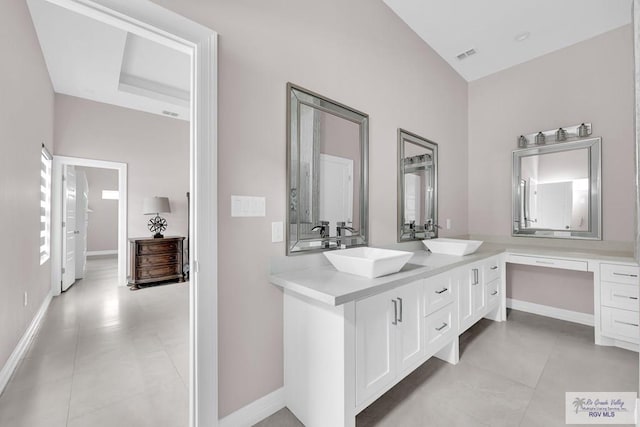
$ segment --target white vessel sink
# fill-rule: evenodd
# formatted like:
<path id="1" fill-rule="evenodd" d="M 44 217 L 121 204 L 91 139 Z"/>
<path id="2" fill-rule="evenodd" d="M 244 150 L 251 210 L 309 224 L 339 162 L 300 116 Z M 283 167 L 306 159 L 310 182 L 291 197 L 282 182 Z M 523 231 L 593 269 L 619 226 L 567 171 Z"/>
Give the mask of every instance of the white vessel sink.
<path id="1" fill-rule="evenodd" d="M 413 255 L 411 252 L 364 247 L 324 252 L 323 252 L 326 257 L 338 271 L 369 278 L 373 278 L 397 272 L 406 264 Z"/>
<path id="2" fill-rule="evenodd" d="M 474 253 L 481 245 L 484 241 L 440 238 L 430 239 L 422 240 L 422 243 L 433 253 L 462 256 Z"/>

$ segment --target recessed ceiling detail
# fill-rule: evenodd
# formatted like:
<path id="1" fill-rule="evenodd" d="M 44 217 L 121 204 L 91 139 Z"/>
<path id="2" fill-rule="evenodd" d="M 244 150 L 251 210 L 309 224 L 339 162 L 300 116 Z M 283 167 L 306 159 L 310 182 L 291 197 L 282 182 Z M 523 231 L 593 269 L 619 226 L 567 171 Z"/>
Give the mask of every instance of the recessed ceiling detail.
<path id="1" fill-rule="evenodd" d="M 536 0 L 524 1 L 502 0 L 382 0 L 411 28 L 461 75 L 469 82 L 593 37 L 631 23 L 631 0 Z M 473 46 L 480 53 L 471 60 L 459 60 L 468 58 L 469 46 Z M 526 43 L 516 43 L 517 37 L 525 34 Z M 527 37 L 531 33 L 536 37 Z"/>
<path id="2" fill-rule="evenodd" d="M 187 54 L 174 50 L 152 41 L 81 15 L 43 0 L 27 0 L 50 77 L 55 92 L 183 120 L 189 120 L 190 83 L 190 58 Z M 163 112 L 169 110 L 172 114 L 167 115 Z"/>

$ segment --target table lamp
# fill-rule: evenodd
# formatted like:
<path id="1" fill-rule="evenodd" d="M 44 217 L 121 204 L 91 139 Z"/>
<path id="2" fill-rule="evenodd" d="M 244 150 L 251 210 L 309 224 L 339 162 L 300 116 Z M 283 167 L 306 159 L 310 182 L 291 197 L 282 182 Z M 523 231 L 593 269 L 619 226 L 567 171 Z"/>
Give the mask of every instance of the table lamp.
<path id="1" fill-rule="evenodd" d="M 163 238 L 162 232 L 166 230 L 167 226 L 167 221 L 158 214 L 163 213 L 170 213 L 171 211 L 168 197 L 161 197 L 156 196 L 152 197 L 146 197 L 143 201 L 143 215 L 155 215 L 155 217 L 151 218 L 147 224 L 150 231 L 155 233 L 153 237 L 156 238 Z"/>

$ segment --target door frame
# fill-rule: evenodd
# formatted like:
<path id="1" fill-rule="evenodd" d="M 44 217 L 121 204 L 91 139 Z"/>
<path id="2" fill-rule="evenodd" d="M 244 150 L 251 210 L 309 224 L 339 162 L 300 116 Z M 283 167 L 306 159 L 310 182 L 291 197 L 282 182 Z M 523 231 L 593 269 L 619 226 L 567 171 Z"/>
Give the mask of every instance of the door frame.
<path id="1" fill-rule="evenodd" d="M 44 0 L 48 2 L 184 52 L 190 56 L 191 60 L 190 139 L 190 223 L 192 227 L 189 238 L 190 268 L 190 322 L 189 425 L 193 427 L 218 426 L 218 390 L 217 253 L 218 208 L 217 169 L 217 80 L 217 32 L 147 0 Z"/>
<path id="2" fill-rule="evenodd" d="M 126 270 L 127 250 L 127 192 L 127 163 L 54 155 L 52 165 L 52 207 L 51 211 L 52 217 L 51 224 L 52 270 L 52 296 L 60 295 L 62 278 L 61 269 L 63 265 L 62 243 L 63 237 L 62 232 L 63 196 L 62 192 L 63 188 L 62 181 L 64 166 L 75 166 L 101 168 L 118 171 L 118 189 L 119 193 L 118 206 L 118 286 L 126 286 L 127 282 Z"/>

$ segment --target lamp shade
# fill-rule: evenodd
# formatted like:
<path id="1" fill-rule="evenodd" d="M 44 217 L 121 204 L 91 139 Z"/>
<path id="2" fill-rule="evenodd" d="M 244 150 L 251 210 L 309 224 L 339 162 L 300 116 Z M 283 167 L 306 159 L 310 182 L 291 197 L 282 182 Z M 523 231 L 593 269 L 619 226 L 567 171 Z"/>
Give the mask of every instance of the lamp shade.
<path id="1" fill-rule="evenodd" d="M 148 197 L 144 198 L 143 203 L 143 214 L 148 215 L 155 215 L 161 213 L 170 213 L 171 211 L 168 197 L 161 197 L 156 196 L 152 197 Z"/>

